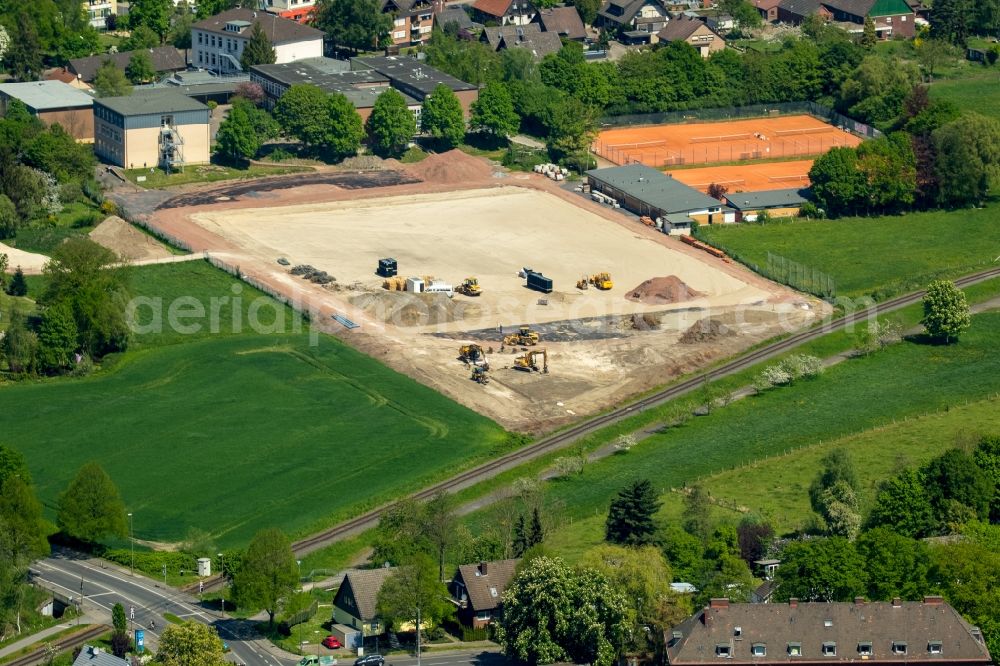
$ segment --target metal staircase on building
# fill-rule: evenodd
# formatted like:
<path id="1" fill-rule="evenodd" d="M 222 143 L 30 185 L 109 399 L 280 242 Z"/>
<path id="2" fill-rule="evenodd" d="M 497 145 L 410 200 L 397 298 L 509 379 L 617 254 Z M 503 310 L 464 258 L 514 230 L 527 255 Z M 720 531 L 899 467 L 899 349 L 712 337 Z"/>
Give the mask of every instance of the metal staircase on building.
<path id="1" fill-rule="evenodd" d="M 160 148 L 160 154 L 161 164 L 168 169 L 172 169 L 183 166 L 184 162 L 183 151 L 183 139 L 174 125 L 169 124 L 161 127 Z"/>

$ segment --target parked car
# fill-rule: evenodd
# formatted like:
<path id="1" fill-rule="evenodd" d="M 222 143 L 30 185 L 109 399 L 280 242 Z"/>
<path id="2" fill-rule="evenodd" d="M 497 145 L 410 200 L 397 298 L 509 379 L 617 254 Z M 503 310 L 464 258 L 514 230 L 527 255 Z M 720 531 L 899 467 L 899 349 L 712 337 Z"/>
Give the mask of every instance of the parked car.
<path id="1" fill-rule="evenodd" d="M 384 666 L 385 661 L 383 656 L 378 654 L 370 654 L 359 658 L 355 661 L 354 666 Z"/>
<path id="2" fill-rule="evenodd" d="M 328 656 L 306 655 L 298 662 L 297 666 L 336 666 L 338 662 L 333 658 Z"/>
<path id="3" fill-rule="evenodd" d="M 331 649 L 339 649 L 343 647 L 343 645 L 337 637 L 332 635 L 328 635 L 327 637 L 323 639 L 322 644 L 325 647 Z"/>

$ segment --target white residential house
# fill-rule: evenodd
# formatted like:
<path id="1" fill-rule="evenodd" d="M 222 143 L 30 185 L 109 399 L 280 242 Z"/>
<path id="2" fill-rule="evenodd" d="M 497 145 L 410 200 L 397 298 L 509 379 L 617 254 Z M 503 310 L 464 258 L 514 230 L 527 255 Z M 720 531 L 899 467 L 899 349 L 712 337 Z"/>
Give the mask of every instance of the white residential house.
<path id="1" fill-rule="evenodd" d="M 191 61 L 194 66 L 224 74 L 243 72 L 240 60 L 244 49 L 252 34 L 254 24 L 259 23 L 276 51 L 276 63 L 281 64 L 309 58 L 321 57 L 323 53 L 323 32 L 309 26 L 265 12 L 239 8 L 235 8 L 196 23 L 192 27 L 192 42 Z"/>

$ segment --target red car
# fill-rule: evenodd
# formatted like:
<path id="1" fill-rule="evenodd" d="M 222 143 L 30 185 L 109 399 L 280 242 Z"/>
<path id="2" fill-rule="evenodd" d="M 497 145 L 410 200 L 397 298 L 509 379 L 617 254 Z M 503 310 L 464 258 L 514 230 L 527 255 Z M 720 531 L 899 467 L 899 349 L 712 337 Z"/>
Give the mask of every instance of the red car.
<path id="1" fill-rule="evenodd" d="M 339 639 L 333 635 L 329 635 L 322 641 L 322 645 L 327 648 L 332 649 L 339 649 L 343 647 L 343 646 Z"/>

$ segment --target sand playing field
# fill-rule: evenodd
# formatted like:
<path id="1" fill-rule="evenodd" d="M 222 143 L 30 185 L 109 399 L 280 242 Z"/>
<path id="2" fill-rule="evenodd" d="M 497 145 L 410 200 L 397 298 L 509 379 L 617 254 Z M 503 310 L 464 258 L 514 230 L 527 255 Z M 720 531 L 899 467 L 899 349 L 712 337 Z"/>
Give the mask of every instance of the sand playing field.
<path id="1" fill-rule="evenodd" d="M 666 309 L 662 306 L 626 301 L 625 293 L 650 278 L 674 275 L 705 297 L 673 305 L 678 308 L 734 305 L 767 299 L 767 293 L 710 264 L 717 259 L 693 257 L 542 191 L 513 187 L 255 209 L 206 211 L 191 216 L 199 225 L 264 258 L 286 257 L 294 264 L 310 264 L 333 275 L 342 286 L 354 283 L 378 294 L 383 280 L 374 274 L 378 257 L 396 257 L 401 277 L 430 275 L 455 286 L 468 276 L 477 276 L 484 294 L 476 299 L 456 295 L 454 302 L 469 302 L 458 322 L 395 321 L 405 326 L 431 324 L 439 330 L 466 330 L 483 326 L 508 325 Z M 547 296 L 527 289 L 517 272 L 526 265 L 554 279 L 554 293 Z M 578 290 L 575 283 L 583 274 L 610 271 L 616 285 L 612 291 Z"/>

